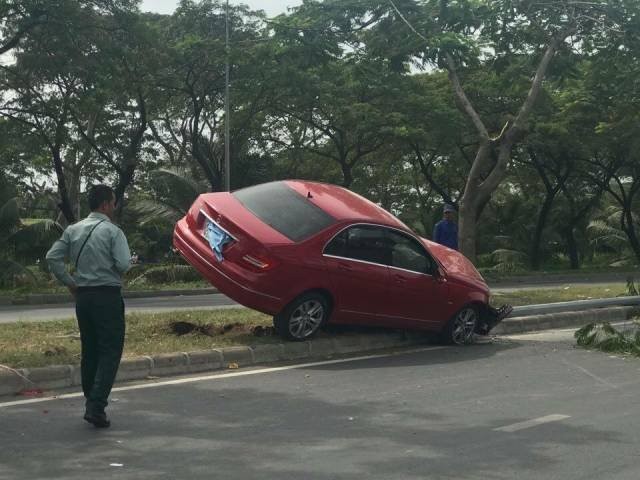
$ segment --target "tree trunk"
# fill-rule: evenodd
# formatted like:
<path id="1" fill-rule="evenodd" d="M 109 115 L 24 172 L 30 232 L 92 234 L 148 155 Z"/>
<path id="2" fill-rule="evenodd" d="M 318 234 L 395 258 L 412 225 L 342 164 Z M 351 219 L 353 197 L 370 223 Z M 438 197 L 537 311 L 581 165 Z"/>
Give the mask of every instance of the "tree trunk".
<path id="1" fill-rule="evenodd" d="M 634 223 L 633 216 L 631 209 L 631 205 L 628 205 L 628 209 L 626 205 L 623 212 L 623 223 L 622 227 L 629 240 L 630 245 L 638 261 L 640 262 L 640 240 L 636 231 Z"/>
<path id="2" fill-rule="evenodd" d="M 69 198 L 65 175 L 63 168 L 63 164 L 60 152 L 60 147 L 52 148 L 52 158 L 57 179 L 58 189 L 58 193 L 60 198 L 60 202 L 58 205 L 68 224 L 75 223 L 76 219 Z"/>
<path id="3" fill-rule="evenodd" d="M 569 227 L 565 230 L 564 235 L 566 243 L 567 251 L 570 261 L 570 268 L 576 270 L 580 268 L 580 262 L 578 249 L 573 227 Z"/>
<path id="4" fill-rule="evenodd" d="M 124 206 L 124 195 L 127 189 L 133 182 L 135 173 L 139 160 L 139 153 L 142 145 L 143 137 L 148 125 L 146 103 L 142 92 L 138 89 L 138 109 L 139 119 L 130 139 L 127 148 L 124 153 L 123 165 L 119 172 L 119 177 L 115 192 L 117 203 L 116 218 L 121 219 Z"/>
<path id="5" fill-rule="evenodd" d="M 472 172 L 469 177 L 459 204 L 458 234 L 459 240 L 459 249 L 472 263 L 476 263 L 477 251 L 476 239 L 478 228 L 477 223 L 482 210 L 490 198 L 491 191 L 487 196 L 487 191 L 480 188 L 480 176 L 477 171 L 480 166 L 484 166 L 489 159 L 491 146 L 489 141 L 483 143 L 477 151 Z"/>
<path id="6" fill-rule="evenodd" d="M 542 237 L 555 196 L 555 193 L 548 192 L 538 215 L 531 251 L 531 265 L 533 270 L 539 270 L 541 262 L 540 254 Z"/>
<path id="7" fill-rule="evenodd" d="M 353 178 L 351 168 L 351 167 L 346 161 L 344 162 L 340 162 L 343 175 L 343 180 L 342 184 L 345 188 L 349 188 L 353 182 Z"/>
<path id="8" fill-rule="evenodd" d="M 524 136 L 528 119 L 539 95 L 546 72 L 559 44 L 571 33 L 569 29 L 551 38 L 539 63 L 529 91 L 513 122 L 507 122 L 498 136 L 493 138 L 467 96 L 461 83 L 453 57 L 448 53 L 444 54 L 450 79 L 459 108 L 474 124 L 480 140 L 480 145 L 470 171 L 461 201 L 459 235 L 459 245 L 462 252 L 471 262 L 476 262 L 476 242 L 477 224 L 481 211 L 505 177 L 513 146 Z M 493 148 L 498 148 L 498 157 L 495 163 L 491 162 L 490 153 Z"/>

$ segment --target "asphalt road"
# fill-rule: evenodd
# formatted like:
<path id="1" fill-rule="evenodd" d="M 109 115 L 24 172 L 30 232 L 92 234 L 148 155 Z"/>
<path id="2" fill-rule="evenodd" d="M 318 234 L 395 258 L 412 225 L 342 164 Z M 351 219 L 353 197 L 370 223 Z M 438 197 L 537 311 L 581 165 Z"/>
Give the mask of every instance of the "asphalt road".
<path id="1" fill-rule="evenodd" d="M 0 480 L 53 479 L 290 479 L 294 480 L 485 479 L 637 480 L 640 476 L 640 433 L 636 416 L 640 391 L 640 361 L 575 349 L 569 331 L 506 337 L 492 343 L 463 347 L 427 347 L 420 351 L 280 369 L 248 370 L 125 387 L 113 393 L 110 412 L 113 423 L 111 429 L 99 431 L 81 421 L 82 401 L 77 395 L 34 403 L 0 403 Z"/>
<path id="2" fill-rule="evenodd" d="M 125 299 L 127 311 L 132 312 L 151 312 L 174 311 L 201 309 L 211 309 L 237 307 L 238 304 L 221 294 L 143 298 Z M 0 306 L 0 324 L 18 321 L 40 321 L 54 319 L 75 317 L 75 308 L 73 304 L 53 304 L 51 305 L 23 306 Z M 562 283 L 562 284 L 532 285 L 502 286 L 491 290 L 495 292 L 508 292 L 526 289 L 547 289 L 570 286 L 575 284 Z M 592 286 L 606 285 L 595 283 Z"/>
<path id="3" fill-rule="evenodd" d="M 127 312 L 153 312 L 214 309 L 236 307 L 240 306 L 227 297 L 221 294 L 204 295 L 142 298 L 125 299 Z M 50 305 L 24 306 L 0 306 L 0 324 L 18 321 L 39 321 L 75 317 L 75 304 L 52 304 Z"/>

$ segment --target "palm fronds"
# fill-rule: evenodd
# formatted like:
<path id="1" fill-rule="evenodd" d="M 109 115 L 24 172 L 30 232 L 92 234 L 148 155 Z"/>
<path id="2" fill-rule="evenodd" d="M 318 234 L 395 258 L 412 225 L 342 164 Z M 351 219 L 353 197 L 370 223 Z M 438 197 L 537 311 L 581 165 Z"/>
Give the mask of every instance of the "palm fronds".
<path id="1" fill-rule="evenodd" d="M 19 263 L 12 260 L 5 259 L 0 261 L 0 284 L 4 287 L 14 287 L 19 283 L 23 283 L 36 284 L 38 280 L 35 274 Z"/>
<path id="2" fill-rule="evenodd" d="M 179 168 L 162 168 L 150 173 L 151 196 L 133 201 L 131 209 L 139 215 L 143 224 L 159 220 L 175 223 L 178 219 L 185 215 L 190 206 L 200 194 L 207 191 L 207 185 L 197 180 L 186 170 Z"/>
<path id="3" fill-rule="evenodd" d="M 517 250 L 509 249 L 498 249 L 489 254 L 489 259 L 492 264 L 491 270 L 500 273 L 510 273 L 525 270 L 528 256 L 524 253 Z"/>
<path id="4" fill-rule="evenodd" d="M 590 238 L 591 243 L 595 245 L 599 245 L 601 244 L 612 248 L 625 247 L 628 241 L 627 237 L 623 231 L 605 220 L 599 219 L 590 222 L 587 228 Z"/>
<path id="5" fill-rule="evenodd" d="M 15 243 L 38 244 L 49 244 L 59 236 L 63 232 L 63 227 L 56 221 L 48 219 L 34 219 L 32 220 L 24 220 L 22 223 L 21 228 L 11 235 L 9 236 L 8 240 Z"/>
<path id="6" fill-rule="evenodd" d="M 574 335 L 579 346 L 598 349 L 607 352 L 614 352 L 627 354 L 640 355 L 640 330 L 636 329 L 632 332 L 624 332 L 617 330 L 608 322 L 588 324 L 576 331 Z"/>
<path id="7" fill-rule="evenodd" d="M 20 224 L 19 205 L 18 198 L 13 197 L 0 206 L 0 238 L 7 238 Z"/>

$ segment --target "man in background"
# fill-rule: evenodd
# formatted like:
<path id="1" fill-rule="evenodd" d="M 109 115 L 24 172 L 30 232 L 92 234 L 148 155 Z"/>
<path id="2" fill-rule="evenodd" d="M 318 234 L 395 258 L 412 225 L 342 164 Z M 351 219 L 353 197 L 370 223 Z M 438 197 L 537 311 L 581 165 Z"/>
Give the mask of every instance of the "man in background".
<path id="1" fill-rule="evenodd" d="M 445 204 L 443 210 L 443 219 L 441 220 L 435 225 L 433 233 L 433 241 L 448 247 L 454 250 L 458 250 L 458 227 L 454 219 L 455 209 L 450 204 Z"/>
<path id="2" fill-rule="evenodd" d="M 76 314 L 81 337 L 81 368 L 82 386 L 86 402 L 85 420 L 99 429 L 111 426 L 104 410 L 116 376 L 123 350 L 125 331 L 124 304 L 121 293 L 122 276 L 130 266 L 131 255 L 125 235 L 119 227 L 112 223 L 116 204 L 114 191 L 106 185 L 94 185 L 88 191 L 88 201 L 91 212 L 86 219 L 68 227 L 50 249 L 46 257 L 50 270 L 69 290 L 76 300 Z M 65 259 L 71 263 L 73 273 L 66 272 Z"/>

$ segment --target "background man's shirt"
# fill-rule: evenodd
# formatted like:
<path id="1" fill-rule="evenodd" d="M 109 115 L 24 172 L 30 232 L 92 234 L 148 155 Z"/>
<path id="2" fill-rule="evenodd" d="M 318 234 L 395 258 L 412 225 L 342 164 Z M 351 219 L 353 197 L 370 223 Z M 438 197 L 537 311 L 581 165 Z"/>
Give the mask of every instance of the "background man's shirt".
<path id="1" fill-rule="evenodd" d="M 443 219 L 435 225 L 433 235 L 433 241 L 458 251 L 458 227 L 455 222 L 449 221 Z"/>
<path id="2" fill-rule="evenodd" d="M 63 233 L 60 239 L 55 242 L 46 256 L 50 271 L 63 283 L 68 286 L 86 287 L 91 286 L 122 286 L 121 276 L 130 268 L 131 253 L 125 236 L 121 229 L 112 223 L 106 215 L 96 212 L 91 212 L 86 219 L 68 227 Z M 93 227 L 96 227 L 86 243 L 76 266 L 76 260 L 83 244 Z M 72 277 L 67 271 L 64 260 L 68 260 L 75 269 Z"/>

